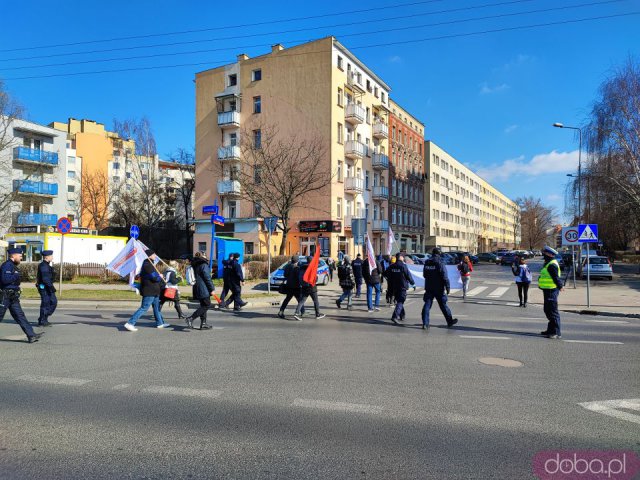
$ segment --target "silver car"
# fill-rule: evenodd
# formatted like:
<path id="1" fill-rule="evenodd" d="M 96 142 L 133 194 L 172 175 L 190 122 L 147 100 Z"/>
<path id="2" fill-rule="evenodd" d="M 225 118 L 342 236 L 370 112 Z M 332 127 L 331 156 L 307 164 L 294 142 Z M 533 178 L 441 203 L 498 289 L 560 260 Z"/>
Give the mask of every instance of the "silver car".
<path id="1" fill-rule="evenodd" d="M 613 274 L 612 266 L 607 257 L 603 256 L 589 256 L 589 264 L 590 270 L 589 274 L 591 278 L 600 277 L 607 278 L 608 280 L 612 280 Z M 586 279 L 587 275 L 587 263 L 586 265 L 587 258 L 585 257 L 580 265 L 578 273 L 580 274 L 581 278 Z"/>

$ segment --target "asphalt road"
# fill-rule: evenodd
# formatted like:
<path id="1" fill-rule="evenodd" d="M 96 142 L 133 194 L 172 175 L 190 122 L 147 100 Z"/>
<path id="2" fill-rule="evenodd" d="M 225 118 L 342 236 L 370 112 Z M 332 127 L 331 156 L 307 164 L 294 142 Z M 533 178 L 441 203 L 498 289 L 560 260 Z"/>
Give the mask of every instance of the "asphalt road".
<path id="1" fill-rule="evenodd" d="M 363 300 L 357 300 L 355 311 L 338 310 L 326 294 L 322 298 L 326 319 L 282 320 L 275 317 L 276 309 L 239 313 L 212 313 L 214 331 L 185 331 L 168 308 L 166 317 L 176 328 L 157 331 L 145 318 L 135 334 L 121 328 L 126 312 L 59 311 L 41 343 L 26 345 L 16 324 L 5 321 L 0 326 L 0 478 L 295 478 L 401 479 L 408 478 L 533 478 L 531 463 L 536 452 L 555 449 L 640 450 L 640 400 L 625 404 L 588 403 L 640 398 L 640 320 L 563 315 L 563 340 L 547 340 L 536 335 L 547 325 L 541 309 L 512 306 L 516 297 L 508 267 L 482 266 L 472 287 L 488 287 L 465 303 L 454 297 L 450 305 L 461 323 L 449 330 L 436 306 L 433 310 L 431 331 L 423 332 L 417 324 L 422 303 L 420 291 L 409 295 L 406 326 L 391 325 L 389 308 L 368 315 Z M 514 360 L 523 364 L 514 368 L 480 363 L 485 356 Z"/>

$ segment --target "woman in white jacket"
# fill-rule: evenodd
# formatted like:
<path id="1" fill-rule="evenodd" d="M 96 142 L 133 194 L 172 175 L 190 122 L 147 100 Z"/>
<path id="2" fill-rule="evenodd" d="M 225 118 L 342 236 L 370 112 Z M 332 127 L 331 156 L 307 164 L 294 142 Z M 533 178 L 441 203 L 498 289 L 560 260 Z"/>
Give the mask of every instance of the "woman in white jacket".
<path id="1" fill-rule="evenodd" d="M 178 263 L 172 259 L 169 264 L 163 275 L 166 289 L 160 300 L 160 310 L 164 303 L 168 301 L 173 302 L 177 313 L 180 319 L 185 318 L 182 311 L 180 303 L 180 294 L 178 286 L 182 280 L 177 271 Z M 172 290 L 174 294 L 173 298 L 164 295 L 168 290 Z"/>

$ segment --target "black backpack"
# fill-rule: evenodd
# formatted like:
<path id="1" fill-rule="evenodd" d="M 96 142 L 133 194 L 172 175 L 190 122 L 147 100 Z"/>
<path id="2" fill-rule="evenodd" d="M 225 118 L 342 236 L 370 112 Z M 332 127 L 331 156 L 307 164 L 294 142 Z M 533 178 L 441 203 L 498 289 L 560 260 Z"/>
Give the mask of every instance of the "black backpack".
<path id="1" fill-rule="evenodd" d="M 337 268 L 338 276 L 339 279 L 342 280 L 346 279 L 348 276 L 348 271 L 347 266 L 341 263 Z"/>
<path id="2" fill-rule="evenodd" d="M 464 262 L 463 261 L 459 267 L 460 272 L 464 275 L 468 274 L 470 271 L 468 263 Z"/>

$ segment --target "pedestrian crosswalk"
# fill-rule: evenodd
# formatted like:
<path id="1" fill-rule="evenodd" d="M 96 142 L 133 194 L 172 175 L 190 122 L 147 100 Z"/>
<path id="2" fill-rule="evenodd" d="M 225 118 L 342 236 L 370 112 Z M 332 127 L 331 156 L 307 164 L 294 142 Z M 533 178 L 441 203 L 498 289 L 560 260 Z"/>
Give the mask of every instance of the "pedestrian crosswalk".
<path id="1" fill-rule="evenodd" d="M 590 411 L 613 417 L 618 419 L 640 424 L 640 415 L 636 413 L 640 411 L 640 399 L 624 399 L 620 400 L 611 400 L 579 403 L 580 406 Z"/>
<path id="2" fill-rule="evenodd" d="M 494 285 L 483 285 L 474 287 L 467 291 L 466 297 L 472 299 L 480 299 L 484 298 L 492 300 L 502 299 L 503 300 L 511 300 L 509 301 L 517 300 L 517 294 L 514 286 L 501 286 L 493 284 Z M 454 290 L 454 292 L 459 292 L 461 295 L 461 290 Z"/>

